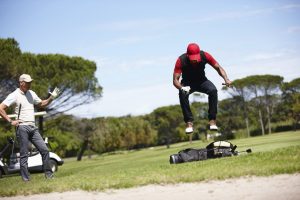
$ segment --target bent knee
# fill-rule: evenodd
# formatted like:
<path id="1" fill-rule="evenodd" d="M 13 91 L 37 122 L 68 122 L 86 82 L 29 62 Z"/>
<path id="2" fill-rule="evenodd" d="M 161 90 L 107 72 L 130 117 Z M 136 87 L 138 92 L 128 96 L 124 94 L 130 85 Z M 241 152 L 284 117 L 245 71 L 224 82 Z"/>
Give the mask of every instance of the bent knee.
<path id="1" fill-rule="evenodd" d="M 217 96 L 218 92 L 218 90 L 217 89 L 213 89 L 209 91 L 208 94 L 208 95 Z"/>

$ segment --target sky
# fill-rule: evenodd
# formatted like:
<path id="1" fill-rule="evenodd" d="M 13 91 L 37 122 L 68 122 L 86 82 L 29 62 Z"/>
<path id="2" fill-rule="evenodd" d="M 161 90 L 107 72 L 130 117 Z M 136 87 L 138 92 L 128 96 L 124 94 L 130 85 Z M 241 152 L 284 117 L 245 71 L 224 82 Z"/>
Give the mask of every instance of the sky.
<path id="1" fill-rule="evenodd" d="M 250 75 L 270 74 L 283 76 L 286 82 L 300 77 L 300 1 L 286 0 L 213 0 L 209 1 L 197 0 L 180 1 L 176 0 L 153 0 L 149 1 L 135 0 L 50 0 L 0 0 L 0 38 L 13 38 L 17 40 L 22 51 L 40 54 L 57 53 L 72 56 L 79 56 L 97 63 L 97 70 L 95 75 L 103 89 L 103 97 L 92 103 L 78 107 L 68 112 L 78 117 L 89 118 L 108 116 L 141 115 L 150 113 L 158 107 L 179 104 L 178 91 L 173 85 L 172 78 L 175 62 L 180 55 L 186 52 L 187 45 L 192 42 L 198 43 L 201 49 L 211 54 L 225 70 L 230 80 L 240 79 Z M 219 100 L 230 97 L 221 90 L 223 80 L 212 67 L 206 65 L 206 76 L 215 84 L 219 91 Z M 200 101 L 207 101 L 207 96 L 203 95 Z M 191 101 L 195 100 L 191 94 Z"/>

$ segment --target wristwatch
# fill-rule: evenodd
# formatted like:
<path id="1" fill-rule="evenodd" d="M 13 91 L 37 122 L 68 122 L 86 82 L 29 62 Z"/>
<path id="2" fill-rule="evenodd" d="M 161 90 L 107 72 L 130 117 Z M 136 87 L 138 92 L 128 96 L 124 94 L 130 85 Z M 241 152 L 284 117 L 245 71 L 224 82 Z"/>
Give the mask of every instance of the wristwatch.
<path id="1" fill-rule="evenodd" d="M 8 121 L 11 125 L 13 120 L 10 119 Z"/>

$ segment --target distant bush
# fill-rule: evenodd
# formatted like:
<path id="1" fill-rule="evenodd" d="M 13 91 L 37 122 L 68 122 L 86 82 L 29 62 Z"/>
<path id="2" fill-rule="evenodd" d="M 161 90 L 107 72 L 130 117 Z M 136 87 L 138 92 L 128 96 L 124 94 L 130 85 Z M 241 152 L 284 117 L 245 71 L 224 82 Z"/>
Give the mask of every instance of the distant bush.
<path id="1" fill-rule="evenodd" d="M 295 130 L 300 129 L 300 125 L 298 124 L 294 125 L 283 125 L 277 126 L 271 131 L 278 132 L 282 132 Z"/>
<path id="2" fill-rule="evenodd" d="M 259 129 L 250 130 L 250 136 L 258 136 L 262 135 L 262 131 L 259 127 Z"/>

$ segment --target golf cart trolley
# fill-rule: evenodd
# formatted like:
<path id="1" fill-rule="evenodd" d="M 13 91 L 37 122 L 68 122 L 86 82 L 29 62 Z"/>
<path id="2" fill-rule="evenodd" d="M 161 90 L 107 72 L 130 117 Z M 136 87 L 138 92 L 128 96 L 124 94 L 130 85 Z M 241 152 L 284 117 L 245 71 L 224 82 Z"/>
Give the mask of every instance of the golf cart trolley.
<path id="1" fill-rule="evenodd" d="M 9 137 L 7 140 L 7 144 L 1 149 L 0 154 L 0 177 L 1 179 L 3 175 L 7 175 L 17 173 L 21 172 L 20 171 L 20 154 L 19 152 L 15 152 L 15 142 L 13 138 Z M 39 152 L 36 148 L 31 148 L 30 150 L 29 148 L 28 163 L 28 168 L 29 172 L 43 172 L 43 166 L 41 154 Z M 50 162 L 50 166 L 52 171 L 54 172 L 58 170 L 58 166 L 62 165 L 64 162 L 58 155 L 52 152 L 49 152 Z M 3 157 L 6 151 L 10 150 L 11 148 L 11 152 L 8 160 L 5 163 L 5 159 Z M 34 116 L 41 116 L 46 114 L 46 112 L 38 112 L 34 114 L 36 115 Z M 49 149 L 49 147 L 48 138 L 46 137 L 44 140 Z M 10 115 L 10 117 L 15 117 L 14 115 Z"/>

